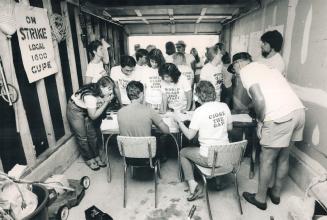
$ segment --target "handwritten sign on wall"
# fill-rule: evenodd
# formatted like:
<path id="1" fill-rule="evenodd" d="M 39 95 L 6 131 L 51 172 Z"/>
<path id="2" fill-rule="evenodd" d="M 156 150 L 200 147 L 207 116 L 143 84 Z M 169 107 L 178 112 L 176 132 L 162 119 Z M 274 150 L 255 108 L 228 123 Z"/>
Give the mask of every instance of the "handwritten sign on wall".
<path id="1" fill-rule="evenodd" d="M 56 63 L 55 63 L 53 46 L 52 42 L 51 31 L 48 18 L 47 11 L 46 9 L 27 6 L 20 4 L 15 8 L 15 15 L 17 23 L 17 31 L 23 64 L 29 81 L 31 83 L 55 73 L 58 72 Z"/>

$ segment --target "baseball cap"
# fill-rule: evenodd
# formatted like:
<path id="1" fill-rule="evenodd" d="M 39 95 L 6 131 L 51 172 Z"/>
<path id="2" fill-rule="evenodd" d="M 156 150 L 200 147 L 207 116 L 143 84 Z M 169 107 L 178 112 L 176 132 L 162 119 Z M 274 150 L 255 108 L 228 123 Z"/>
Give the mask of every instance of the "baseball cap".
<path id="1" fill-rule="evenodd" d="M 183 45 L 185 48 L 186 45 L 184 41 L 183 40 L 179 40 L 175 45 Z"/>
<path id="2" fill-rule="evenodd" d="M 248 60 L 252 61 L 252 58 L 250 54 L 246 52 L 240 52 L 235 54 L 234 53 L 232 60 L 232 64 L 229 65 L 227 69 L 228 72 L 229 70 L 229 72 L 234 74 L 235 72 L 234 68 L 233 67 L 234 62 L 236 62 L 238 60 Z"/>

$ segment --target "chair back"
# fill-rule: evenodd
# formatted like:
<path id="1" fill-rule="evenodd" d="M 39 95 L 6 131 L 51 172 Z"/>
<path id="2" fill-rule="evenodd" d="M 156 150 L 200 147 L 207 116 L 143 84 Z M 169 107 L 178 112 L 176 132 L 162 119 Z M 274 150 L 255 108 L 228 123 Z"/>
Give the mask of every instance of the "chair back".
<path id="1" fill-rule="evenodd" d="M 121 156 L 125 157 L 134 158 L 151 158 L 155 157 L 156 153 L 156 138 L 152 136 L 146 137 L 139 137 L 121 136 L 117 136 L 118 147 L 120 152 Z"/>
<path id="2" fill-rule="evenodd" d="M 208 165 L 211 167 L 222 167 L 229 168 L 238 169 L 238 168 L 240 164 L 247 144 L 247 140 L 242 140 L 242 141 L 225 144 L 221 145 L 213 146 L 209 147 L 208 154 Z"/>

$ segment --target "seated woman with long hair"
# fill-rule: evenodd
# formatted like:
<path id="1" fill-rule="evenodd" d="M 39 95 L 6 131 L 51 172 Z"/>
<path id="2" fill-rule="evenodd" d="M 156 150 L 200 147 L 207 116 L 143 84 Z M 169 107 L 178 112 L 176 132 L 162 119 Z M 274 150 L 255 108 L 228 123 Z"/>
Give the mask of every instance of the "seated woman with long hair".
<path id="1" fill-rule="evenodd" d="M 71 97 L 68 103 L 67 108 L 67 118 L 70 125 L 72 131 L 76 138 L 76 141 L 80 152 L 87 165 L 93 170 L 99 170 L 100 167 L 104 167 L 107 165 L 103 162 L 102 162 L 99 156 L 99 150 L 97 144 L 97 139 L 96 130 L 94 124 L 94 120 L 98 118 L 105 110 L 108 105 L 114 97 L 114 81 L 108 76 L 104 76 L 99 79 L 96 83 L 87 84 L 82 87 L 75 93 Z"/>
<path id="2" fill-rule="evenodd" d="M 196 88 L 196 94 L 202 105 L 194 111 L 189 128 L 186 127 L 182 120 L 181 113 L 175 113 L 174 118 L 184 135 L 190 140 L 198 134 L 198 139 L 201 147 L 186 147 L 181 150 L 180 155 L 181 163 L 185 178 L 188 184 L 190 194 L 187 200 L 192 201 L 200 197 L 202 193 L 198 184 L 194 179 L 194 176 L 192 167 L 192 163 L 198 164 L 205 167 L 208 167 L 207 161 L 208 153 L 208 148 L 211 146 L 229 143 L 228 134 L 228 130 L 232 130 L 232 119 L 230 110 L 226 104 L 216 101 L 216 95 L 214 86 L 208 81 L 200 81 Z"/>

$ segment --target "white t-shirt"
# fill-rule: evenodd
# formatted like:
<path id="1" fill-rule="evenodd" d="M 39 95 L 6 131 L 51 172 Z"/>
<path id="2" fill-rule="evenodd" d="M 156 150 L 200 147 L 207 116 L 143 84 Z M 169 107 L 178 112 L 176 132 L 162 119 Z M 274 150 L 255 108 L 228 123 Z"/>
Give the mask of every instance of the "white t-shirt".
<path id="1" fill-rule="evenodd" d="M 266 64 L 268 67 L 272 68 L 276 68 L 284 77 L 286 76 L 285 69 L 285 64 L 283 59 L 279 52 L 275 54 L 275 55 L 269 58 L 264 58 L 262 57 L 258 62 Z"/>
<path id="2" fill-rule="evenodd" d="M 95 63 L 91 62 L 87 65 L 86 73 L 85 76 L 93 78 L 92 79 L 91 83 L 96 83 L 102 76 L 102 72 L 105 71 L 104 66 L 103 68 L 103 63 L 101 60 L 99 63 Z"/>
<path id="3" fill-rule="evenodd" d="M 161 84 L 162 80 L 158 73 L 158 69 L 154 69 L 150 67 L 146 67 L 141 81 L 144 85 L 145 89 L 145 102 L 154 105 L 160 105 L 162 101 L 162 99 Z"/>
<path id="4" fill-rule="evenodd" d="M 278 119 L 290 113 L 295 110 L 299 109 L 304 108 L 303 104 L 295 93 L 290 86 L 287 81 L 280 73 L 277 69 L 272 69 L 263 64 L 256 62 L 252 62 L 247 65 L 240 70 L 240 76 L 242 83 L 244 87 L 247 91 L 251 98 L 249 90 L 253 84 L 258 84 L 265 100 L 266 110 L 265 117 L 264 121 L 269 121 Z"/>
<path id="5" fill-rule="evenodd" d="M 216 100 L 220 102 L 221 85 L 223 81 L 222 69 L 222 65 L 215 66 L 210 62 L 206 64 L 205 64 L 201 70 L 200 76 L 200 80 L 205 80 L 211 82 L 215 88 L 216 94 Z"/>
<path id="6" fill-rule="evenodd" d="M 187 65 L 190 65 L 188 66 L 192 67 L 191 64 L 194 60 L 195 62 L 195 59 L 193 55 L 191 54 L 186 54 L 185 52 L 185 55 L 184 53 Z"/>
<path id="7" fill-rule="evenodd" d="M 177 83 L 168 83 L 164 81 L 162 81 L 162 93 L 166 94 L 168 103 L 168 107 L 175 110 L 185 110 L 187 106 L 187 99 L 185 93 L 186 92 L 191 91 L 191 87 L 189 83 L 184 75 L 181 75 Z"/>
<path id="8" fill-rule="evenodd" d="M 208 155 L 208 147 L 210 146 L 224 144 L 229 143 L 227 125 L 232 123 L 232 119 L 230 110 L 226 104 L 224 103 L 213 101 L 215 102 L 209 102 L 205 103 L 196 109 L 193 114 L 189 128 L 198 131 L 198 136 L 199 135 L 198 139 L 200 143 L 200 155 L 207 157 Z"/>
<path id="9" fill-rule="evenodd" d="M 139 81 L 143 83 L 142 80 L 144 76 L 144 75 L 148 74 L 147 71 L 149 70 L 146 70 L 150 67 L 146 66 L 141 66 L 137 64 L 136 65 L 134 71 L 134 80 Z"/>
<path id="10" fill-rule="evenodd" d="M 126 89 L 127 85 L 130 81 L 135 80 L 135 75 L 134 71 L 129 75 L 124 74 L 121 69 L 121 66 L 116 66 L 111 68 L 111 77 L 118 85 L 119 90 L 120 92 L 122 104 L 130 104 L 130 101 L 127 95 L 127 93 Z"/>
<path id="11" fill-rule="evenodd" d="M 185 76 L 191 87 L 193 85 L 194 77 L 194 73 L 192 69 L 187 65 L 177 65 L 178 68 L 181 73 L 181 74 Z"/>
<path id="12" fill-rule="evenodd" d="M 75 96 L 75 94 L 74 93 L 71 97 L 71 98 L 75 103 L 78 107 L 86 109 L 90 109 L 99 108 L 104 102 L 104 100 L 100 97 L 96 97 L 92 95 L 85 95 L 83 100 L 80 95 Z"/>
<path id="13" fill-rule="evenodd" d="M 171 55 L 166 55 L 164 56 L 166 64 L 167 63 L 173 63 L 173 54 Z"/>

